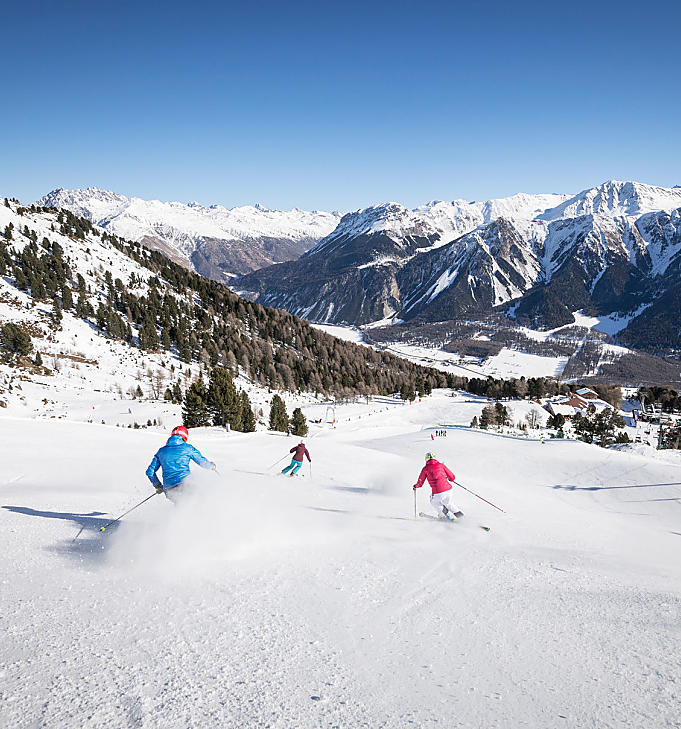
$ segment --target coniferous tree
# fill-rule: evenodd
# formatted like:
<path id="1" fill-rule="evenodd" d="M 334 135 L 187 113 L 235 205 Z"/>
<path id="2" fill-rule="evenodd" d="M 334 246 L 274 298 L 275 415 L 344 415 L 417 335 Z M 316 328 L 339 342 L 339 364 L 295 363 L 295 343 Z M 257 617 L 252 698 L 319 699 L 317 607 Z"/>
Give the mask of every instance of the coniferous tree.
<path id="1" fill-rule="evenodd" d="M 96 316 L 96 322 L 97 328 L 104 332 L 108 331 L 109 325 L 109 317 L 107 309 L 102 302 L 100 302 L 98 308 Z"/>
<path id="2" fill-rule="evenodd" d="M 172 398 L 173 402 L 177 404 L 181 404 L 183 400 L 183 395 L 181 387 L 179 380 L 172 386 L 172 393 L 173 397 Z"/>
<path id="3" fill-rule="evenodd" d="M 293 434 L 300 437 L 305 437 L 308 433 L 308 425 L 305 417 L 300 408 L 295 408 L 292 417 Z"/>
<path id="4" fill-rule="evenodd" d="M 13 322 L 9 322 L 0 329 L 0 344 L 11 353 L 20 355 L 25 357 L 33 351 L 33 345 L 30 334 L 19 324 L 14 324 Z"/>
<path id="5" fill-rule="evenodd" d="M 53 300 L 53 307 L 51 315 L 53 322 L 55 327 L 59 327 L 63 318 L 61 306 L 58 298 L 56 296 Z"/>
<path id="6" fill-rule="evenodd" d="M 242 390 L 240 394 L 242 409 L 242 426 L 241 430 L 244 432 L 255 432 L 256 428 L 256 421 L 250 400 L 246 392 Z"/>
<path id="7" fill-rule="evenodd" d="M 269 429 L 281 432 L 287 432 L 288 418 L 284 402 L 278 394 L 275 394 L 272 400 L 269 419 Z"/>
<path id="8" fill-rule="evenodd" d="M 68 285 L 64 284 L 62 288 L 62 305 L 63 309 L 68 311 L 73 308 L 73 299 L 71 290 Z"/>
<path id="9" fill-rule="evenodd" d="M 28 283 L 27 279 L 25 275 L 21 269 L 17 268 L 14 272 L 15 278 L 15 282 L 16 286 L 19 290 L 26 291 L 28 288 Z"/>
<path id="10" fill-rule="evenodd" d="M 43 361 L 41 355 L 39 351 L 37 351 L 36 354 L 34 362 L 37 367 L 41 367 L 43 365 Z"/>
<path id="11" fill-rule="evenodd" d="M 86 319 L 93 314 L 92 306 L 84 295 L 80 293 L 76 306 L 75 311 L 77 316 L 81 318 Z"/>
<path id="12" fill-rule="evenodd" d="M 215 367 L 212 371 L 207 393 L 207 403 L 214 425 L 224 426 L 228 423 L 232 429 L 241 431 L 242 425 L 242 405 L 233 383 L 231 375 L 224 367 Z"/>
<path id="13" fill-rule="evenodd" d="M 183 413 L 183 424 L 189 428 L 202 427 L 210 424 L 210 420 L 207 402 L 207 391 L 202 379 L 199 378 L 193 382 L 187 391 L 184 398 Z"/>
<path id="14" fill-rule="evenodd" d="M 192 351 L 191 346 L 187 338 L 183 338 L 181 343 L 179 347 L 179 355 L 181 360 L 189 364 L 192 360 Z"/>
<path id="15" fill-rule="evenodd" d="M 20 325 L 10 322 L 0 328 L 0 344 L 10 352 L 22 356 L 28 356 L 33 349 L 33 345 L 29 333 Z"/>
<path id="16" fill-rule="evenodd" d="M 510 423 L 508 415 L 508 409 L 499 402 L 496 402 L 494 408 L 494 419 L 496 420 L 496 424 L 500 427 L 506 425 Z"/>
<path id="17" fill-rule="evenodd" d="M 485 429 L 490 425 L 496 421 L 496 415 L 494 407 L 489 405 L 483 408 L 479 421 L 480 428 Z"/>
<path id="18" fill-rule="evenodd" d="M 560 413 L 550 416 L 547 422 L 547 427 L 552 429 L 561 430 L 565 423 L 565 417 Z"/>
<path id="19" fill-rule="evenodd" d="M 139 331 L 139 344 L 141 349 L 148 350 L 154 350 L 158 348 L 159 341 L 155 326 L 151 317 L 147 315 L 142 326 Z"/>

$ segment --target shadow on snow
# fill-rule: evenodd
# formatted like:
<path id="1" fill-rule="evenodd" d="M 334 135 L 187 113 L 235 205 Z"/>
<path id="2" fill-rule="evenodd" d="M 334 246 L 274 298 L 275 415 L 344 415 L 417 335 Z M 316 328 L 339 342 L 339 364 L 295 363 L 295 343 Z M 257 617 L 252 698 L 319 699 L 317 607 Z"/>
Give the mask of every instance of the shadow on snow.
<path id="1" fill-rule="evenodd" d="M 681 486 L 681 482 L 673 482 L 669 483 L 642 484 L 626 485 L 596 486 L 587 486 L 567 485 L 557 484 L 550 487 L 554 489 L 573 491 L 590 491 L 613 490 L 624 489 L 647 488 L 673 486 Z"/>
<path id="2" fill-rule="evenodd" d="M 91 559 L 100 557 L 105 547 L 104 535 L 100 535 L 100 528 L 110 523 L 110 518 L 98 518 L 106 515 L 106 512 L 75 513 L 67 512 L 42 511 L 28 507 L 4 505 L 3 509 L 14 513 L 48 519 L 54 519 L 71 522 L 80 529 L 74 537 L 48 549 L 52 551 L 77 557 L 81 559 L 86 558 Z M 107 533 L 115 530 L 120 523 L 116 522 L 107 528 Z M 86 536 L 80 537 L 84 531 Z"/>

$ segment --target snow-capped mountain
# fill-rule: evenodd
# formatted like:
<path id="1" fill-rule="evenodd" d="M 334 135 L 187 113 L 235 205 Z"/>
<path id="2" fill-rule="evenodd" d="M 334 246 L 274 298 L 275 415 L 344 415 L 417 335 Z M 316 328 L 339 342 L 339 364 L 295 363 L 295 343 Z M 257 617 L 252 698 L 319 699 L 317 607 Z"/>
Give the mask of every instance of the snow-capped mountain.
<path id="1" fill-rule="evenodd" d="M 221 281 L 274 263 L 297 258 L 335 228 L 340 217 L 337 213 L 294 209 L 289 211 L 270 210 L 259 205 L 228 208 L 218 205 L 206 207 L 196 203 L 149 201 L 92 187 L 79 190 L 55 189 L 36 203 L 41 206 L 66 209 L 123 238 L 140 242 L 148 247 L 160 250 L 178 262 L 192 265 L 199 273 Z"/>
<path id="2" fill-rule="evenodd" d="M 520 195 L 484 202 L 433 202 L 410 211 L 395 202 L 344 215 L 337 228 L 299 261 L 269 267 L 238 279 L 236 287 L 261 301 L 318 321 L 361 325 L 392 317 L 409 321 L 441 321 L 508 306 L 520 322 L 548 328 L 573 322 L 572 312 L 582 309 L 604 314 L 632 312 L 656 301 L 661 293 L 678 284 L 681 247 L 681 188 L 661 188 L 634 182 L 611 181 L 573 195 Z"/>
<path id="3" fill-rule="evenodd" d="M 638 216 L 645 213 L 663 210 L 668 212 L 681 206 L 681 187 L 665 188 L 634 182 L 625 182 L 612 180 L 596 187 L 585 190 L 537 216 L 545 220 L 553 220 L 578 217 L 584 215 L 602 215 L 611 217 L 628 216 Z"/>

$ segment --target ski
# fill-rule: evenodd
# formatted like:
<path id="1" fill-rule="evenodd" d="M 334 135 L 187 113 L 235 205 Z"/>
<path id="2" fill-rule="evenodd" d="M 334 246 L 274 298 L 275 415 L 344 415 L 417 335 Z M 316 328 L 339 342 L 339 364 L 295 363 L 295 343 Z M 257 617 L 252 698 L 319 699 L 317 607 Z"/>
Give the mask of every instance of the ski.
<path id="1" fill-rule="evenodd" d="M 455 523 L 459 519 L 451 520 L 440 519 L 437 517 L 423 512 L 419 512 L 419 517 L 425 518 L 433 520 L 444 523 Z M 487 532 L 491 532 L 491 527 L 484 525 L 479 525 L 481 529 Z"/>

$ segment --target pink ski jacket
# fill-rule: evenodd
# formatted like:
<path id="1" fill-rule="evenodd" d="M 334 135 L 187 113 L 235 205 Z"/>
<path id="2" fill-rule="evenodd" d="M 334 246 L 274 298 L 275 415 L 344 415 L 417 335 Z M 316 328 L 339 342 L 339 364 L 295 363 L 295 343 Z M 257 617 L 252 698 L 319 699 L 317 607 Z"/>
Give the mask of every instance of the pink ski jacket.
<path id="1" fill-rule="evenodd" d="M 433 494 L 441 493 L 452 489 L 450 482 L 455 480 L 455 475 L 442 463 L 431 457 L 427 462 L 420 474 L 414 488 L 421 488 L 426 478 L 431 488 Z"/>

